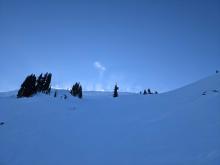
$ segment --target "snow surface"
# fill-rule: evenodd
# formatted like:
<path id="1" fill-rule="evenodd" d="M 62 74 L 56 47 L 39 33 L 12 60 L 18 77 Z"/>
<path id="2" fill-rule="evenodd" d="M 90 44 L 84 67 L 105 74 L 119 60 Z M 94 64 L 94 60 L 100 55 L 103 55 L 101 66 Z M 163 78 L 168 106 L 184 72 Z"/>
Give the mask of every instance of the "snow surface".
<path id="1" fill-rule="evenodd" d="M 66 90 L 59 90 L 57 99 L 52 96 L 40 94 L 31 98 L 16 99 L 16 91 L 4 93 L 0 93 L 0 122 L 4 122 L 0 127 L 0 165 L 111 165 L 220 165 L 220 74 L 215 75 L 174 91 L 162 94 L 145 96 L 137 94 L 123 93 L 119 93 L 119 98 L 113 98 L 112 93 L 106 92 L 84 92 L 84 98 L 81 100 L 70 96 Z M 65 94 L 69 95 L 67 99 L 59 98 Z M 206 95 L 202 95 L 204 91 Z"/>

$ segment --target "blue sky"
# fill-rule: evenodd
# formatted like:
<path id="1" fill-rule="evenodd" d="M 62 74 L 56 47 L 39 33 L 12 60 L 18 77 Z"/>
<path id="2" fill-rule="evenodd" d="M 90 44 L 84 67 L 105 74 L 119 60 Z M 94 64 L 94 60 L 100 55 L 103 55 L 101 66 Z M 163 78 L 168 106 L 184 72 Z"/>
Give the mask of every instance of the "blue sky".
<path id="1" fill-rule="evenodd" d="M 112 90 L 116 81 L 122 91 L 132 91 L 136 92 L 145 88 L 151 88 L 162 92 L 174 89 L 182 86 L 204 77 L 214 74 L 216 69 L 220 69 L 220 0 L 165 0 L 132 0 L 107 0 L 91 0 L 87 1 L 83 0 L 59 0 L 61 1 L 54 0 L 22 1 L 0 0 L 0 73 L 2 78 L 0 80 L 0 91 L 6 91 L 18 88 L 27 74 L 34 73 L 39 74 L 42 72 L 53 72 L 52 86 L 60 88 L 70 88 L 74 82 L 80 81 L 83 86 L 84 90 Z"/>

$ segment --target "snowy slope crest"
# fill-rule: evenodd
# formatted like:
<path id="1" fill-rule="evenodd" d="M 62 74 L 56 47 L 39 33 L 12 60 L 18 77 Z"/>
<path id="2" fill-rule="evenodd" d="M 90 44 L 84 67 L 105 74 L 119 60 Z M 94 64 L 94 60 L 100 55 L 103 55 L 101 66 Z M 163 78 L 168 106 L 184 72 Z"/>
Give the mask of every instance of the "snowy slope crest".
<path id="1" fill-rule="evenodd" d="M 58 165 L 62 164 L 95 165 L 144 165 L 148 164 L 153 165 L 220 165 L 220 73 L 171 92 L 157 95 L 149 95 L 145 96 L 136 94 L 123 93 L 117 98 L 113 98 L 111 93 L 89 92 L 85 92 L 82 100 L 70 96 L 68 92 L 64 90 L 59 90 L 57 99 L 53 97 L 54 90 L 50 96 L 39 94 L 31 98 L 16 99 L 16 91 L 3 93 L 0 94 L 0 128 L 0 165 Z M 67 94 L 67 100 L 63 99 L 64 94 Z"/>

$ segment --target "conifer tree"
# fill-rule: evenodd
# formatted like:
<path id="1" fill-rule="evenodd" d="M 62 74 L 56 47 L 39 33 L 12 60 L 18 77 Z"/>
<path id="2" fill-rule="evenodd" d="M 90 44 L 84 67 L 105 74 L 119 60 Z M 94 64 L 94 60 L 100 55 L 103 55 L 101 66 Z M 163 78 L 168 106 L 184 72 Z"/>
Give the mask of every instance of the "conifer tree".
<path id="1" fill-rule="evenodd" d="M 143 95 L 147 95 L 147 92 L 145 88 Z"/>
<path id="2" fill-rule="evenodd" d="M 48 73 L 45 73 L 42 80 L 43 85 L 42 92 L 45 93 L 46 93 L 47 89 L 47 81 Z"/>
<path id="3" fill-rule="evenodd" d="M 72 87 L 71 91 L 70 89 L 70 94 L 75 97 L 78 96 L 80 98 L 84 97 L 83 96 L 82 91 L 82 85 L 81 87 L 80 83 L 75 83 Z"/>
<path id="4" fill-rule="evenodd" d="M 46 86 L 46 82 L 48 74 L 49 73 L 45 73 L 42 77 L 41 82 L 42 88 L 41 86 L 41 91 L 39 92 L 46 93 L 46 89 L 47 91 Z"/>
<path id="5" fill-rule="evenodd" d="M 148 94 L 152 94 L 151 90 L 148 88 Z"/>
<path id="6" fill-rule="evenodd" d="M 36 91 L 36 76 L 34 74 L 30 74 L 32 75 L 27 76 L 23 83 L 22 83 L 21 87 L 18 92 L 17 97 L 18 98 L 25 97 L 29 97 L 36 93 L 37 89 Z"/>
<path id="7" fill-rule="evenodd" d="M 37 83 L 36 88 L 37 92 L 42 92 L 43 84 L 43 77 L 42 72 L 39 77 L 37 79 Z"/>
<path id="8" fill-rule="evenodd" d="M 80 84 L 79 83 L 75 83 L 72 87 L 71 92 L 70 91 L 71 95 L 76 96 L 79 94 L 79 90 Z"/>
<path id="9" fill-rule="evenodd" d="M 117 83 L 114 88 L 113 98 L 114 97 L 118 97 L 118 93 L 119 87 L 118 88 Z"/>
<path id="10" fill-rule="evenodd" d="M 47 91 L 47 94 L 50 95 L 51 91 L 51 85 Z"/>
<path id="11" fill-rule="evenodd" d="M 52 87 L 50 87 L 52 75 L 50 72 L 48 75 L 47 73 L 47 75 L 44 86 L 45 92 L 47 94 L 51 93 L 50 92 L 50 88 Z"/>
<path id="12" fill-rule="evenodd" d="M 18 89 L 17 98 L 21 98 L 23 96 L 24 88 L 21 86 L 19 90 Z"/>
<path id="13" fill-rule="evenodd" d="M 82 86 L 80 84 L 79 89 L 78 97 L 81 99 L 82 97 Z"/>

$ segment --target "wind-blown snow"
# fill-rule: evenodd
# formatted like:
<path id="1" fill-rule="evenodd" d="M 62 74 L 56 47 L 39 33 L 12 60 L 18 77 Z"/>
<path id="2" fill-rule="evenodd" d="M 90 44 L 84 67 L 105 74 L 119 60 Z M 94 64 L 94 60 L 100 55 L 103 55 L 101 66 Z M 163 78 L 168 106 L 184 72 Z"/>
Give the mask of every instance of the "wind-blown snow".
<path id="1" fill-rule="evenodd" d="M 65 91 L 58 90 L 58 98 L 41 94 L 36 95 L 32 98 L 16 99 L 15 92 L 0 94 L 0 122 L 4 122 L 0 127 L 0 165 L 70 165 L 74 164 L 79 165 L 181 165 L 220 165 L 220 74 L 215 75 L 174 91 L 157 95 L 122 94 L 117 98 L 112 98 L 112 93 L 92 92 L 86 92 L 83 99 L 73 98 Z M 59 97 L 64 94 L 68 94 L 67 101 Z"/>

